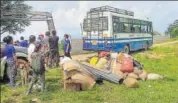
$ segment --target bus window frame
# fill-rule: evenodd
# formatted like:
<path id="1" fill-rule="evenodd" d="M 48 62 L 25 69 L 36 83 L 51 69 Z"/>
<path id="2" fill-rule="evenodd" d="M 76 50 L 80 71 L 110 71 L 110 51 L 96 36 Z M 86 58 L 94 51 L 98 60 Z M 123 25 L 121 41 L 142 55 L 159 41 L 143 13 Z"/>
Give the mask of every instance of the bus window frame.
<path id="1" fill-rule="evenodd" d="M 100 20 L 96 20 L 99 18 L 84 18 L 83 25 L 83 29 L 85 32 L 94 31 L 98 31 L 97 25 L 95 21 L 99 22 L 99 24 L 100 26 L 101 24 L 101 28 L 99 25 L 99 29 L 99 31 L 103 30 L 101 31 L 105 31 L 109 30 L 109 22 L 108 18 L 110 17 L 106 16 L 102 16 L 104 17 L 99 17 Z M 102 26 L 106 25 L 105 27 Z"/>

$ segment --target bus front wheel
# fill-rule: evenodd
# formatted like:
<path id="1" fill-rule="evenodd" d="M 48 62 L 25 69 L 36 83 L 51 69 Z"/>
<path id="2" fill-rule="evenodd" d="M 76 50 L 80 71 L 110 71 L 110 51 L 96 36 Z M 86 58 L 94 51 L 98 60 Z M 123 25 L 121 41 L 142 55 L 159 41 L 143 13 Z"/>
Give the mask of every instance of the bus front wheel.
<path id="1" fill-rule="evenodd" d="M 129 54 L 130 50 L 129 46 L 127 45 L 125 45 L 123 51 L 124 53 Z"/>

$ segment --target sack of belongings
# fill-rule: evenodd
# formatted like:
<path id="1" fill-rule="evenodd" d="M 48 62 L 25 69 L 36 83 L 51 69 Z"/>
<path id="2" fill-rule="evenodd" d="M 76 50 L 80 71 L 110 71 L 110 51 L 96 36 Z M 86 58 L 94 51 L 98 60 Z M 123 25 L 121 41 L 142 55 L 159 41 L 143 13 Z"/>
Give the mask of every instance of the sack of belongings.
<path id="1" fill-rule="evenodd" d="M 161 75 L 153 73 L 149 73 L 147 76 L 147 80 L 153 80 L 164 79 L 165 77 Z"/>
<path id="2" fill-rule="evenodd" d="M 95 56 L 91 58 L 90 63 L 92 65 L 96 65 L 99 59 L 97 56 Z"/>
<path id="3" fill-rule="evenodd" d="M 147 72 L 146 71 L 142 71 L 139 75 L 139 78 L 144 81 L 147 79 Z"/>
<path id="4" fill-rule="evenodd" d="M 107 55 L 111 53 L 108 51 L 103 51 L 99 53 L 99 58 L 105 57 Z"/>
<path id="5" fill-rule="evenodd" d="M 111 57 L 112 59 L 116 59 L 118 55 L 118 53 L 111 53 Z"/>
<path id="6" fill-rule="evenodd" d="M 133 59 L 129 57 L 124 56 L 122 60 L 121 61 L 121 71 L 125 73 L 126 72 L 130 73 L 131 71 L 132 73 L 134 68 L 133 63 Z"/>
<path id="7" fill-rule="evenodd" d="M 139 79 L 139 76 L 136 74 L 132 72 L 133 73 L 128 73 L 128 76 L 127 77 L 138 79 Z"/>
<path id="8" fill-rule="evenodd" d="M 113 59 L 111 64 L 112 68 L 111 66 L 112 72 L 113 73 L 117 75 L 117 76 L 121 78 L 125 78 L 125 76 L 123 72 L 121 70 L 121 64 L 116 62 L 116 59 Z"/>
<path id="9" fill-rule="evenodd" d="M 107 59 L 105 58 L 100 58 L 97 64 L 96 63 L 96 67 L 101 68 L 99 69 L 103 69 L 107 63 Z"/>
<path id="10" fill-rule="evenodd" d="M 69 60 L 62 65 L 64 76 L 64 89 L 69 90 L 85 90 L 90 89 L 94 86 L 95 82 L 95 81 L 91 74 L 83 69 L 83 67 L 77 62 L 73 60 Z"/>
<path id="11" fill-rule="evenodd" d="M 133 78 L 127 77 L 123 82 L 125 86 L 125 87 L 130 88 L 138 88 L 139 87 L 138 82 L 135 78 Z"/>
<path id="12" fill-rule="evenodd" d="M 65 57 L 61 57 L 60 60 L 60 65 L 62 65 L 66 62 L 70 60 L 71 60 L 71 58 L 64 56 Z"/>

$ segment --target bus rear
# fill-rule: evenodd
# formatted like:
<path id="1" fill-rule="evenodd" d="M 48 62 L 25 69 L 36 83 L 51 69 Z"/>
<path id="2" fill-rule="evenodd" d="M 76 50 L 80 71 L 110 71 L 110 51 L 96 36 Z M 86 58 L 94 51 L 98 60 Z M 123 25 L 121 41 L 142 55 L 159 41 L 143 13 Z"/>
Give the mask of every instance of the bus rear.
<path id="1" fill-rule="evenodd" d="M 99 7 L 101 8 L 94 8 L 89 11 L 83 22 L 83 50 L 101 51 L 107 51 L 112 50 L 112 44 L 111 39 L 112 36 L 110 32 L 110 26 L 107 26 L 111 23 L 110 19 L 109 12 L 104 11 L 105 8 L 103 7 Z"/>

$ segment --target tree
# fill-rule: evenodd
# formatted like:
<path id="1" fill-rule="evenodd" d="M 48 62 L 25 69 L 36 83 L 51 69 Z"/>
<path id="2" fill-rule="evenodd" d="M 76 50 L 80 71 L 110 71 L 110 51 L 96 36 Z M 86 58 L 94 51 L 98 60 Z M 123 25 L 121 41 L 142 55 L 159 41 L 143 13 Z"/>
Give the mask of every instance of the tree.
<path id="1" fill-rule="evenodd" d="M 170 33 L 172 38 L 177 37 L 178 35 L 178 27 L 176 27 L 172 29 Z"/>
<path id="2" fill-rule="evenodd" d="M 1 35 L 6 32 L 10 33 L 11 34 L 16 34 L 18 32 L 23 32 L 25 27 L 30 25 L 30 21 L 29 21 L 26 19 L 19 19 L 22 18 L 27 18 L 27 14 L 31 9 L 33 7 L 26 5 L 28 4 L 25 4 L 23 0 L 11 1 L 7 0 L 5 1 L 1 1 L 1 20 L 0 18 L 1 26 L 1 31 L 0 35 Z"/>
<path id="3" fill-rule="evenodd" d="M 175 20 L 172 24 L 171 23 L 165 33 L 168 34 L 170 34 L 170 37 L 173 38 L 177 36 L 178 36 L 178 20 Z"/>

